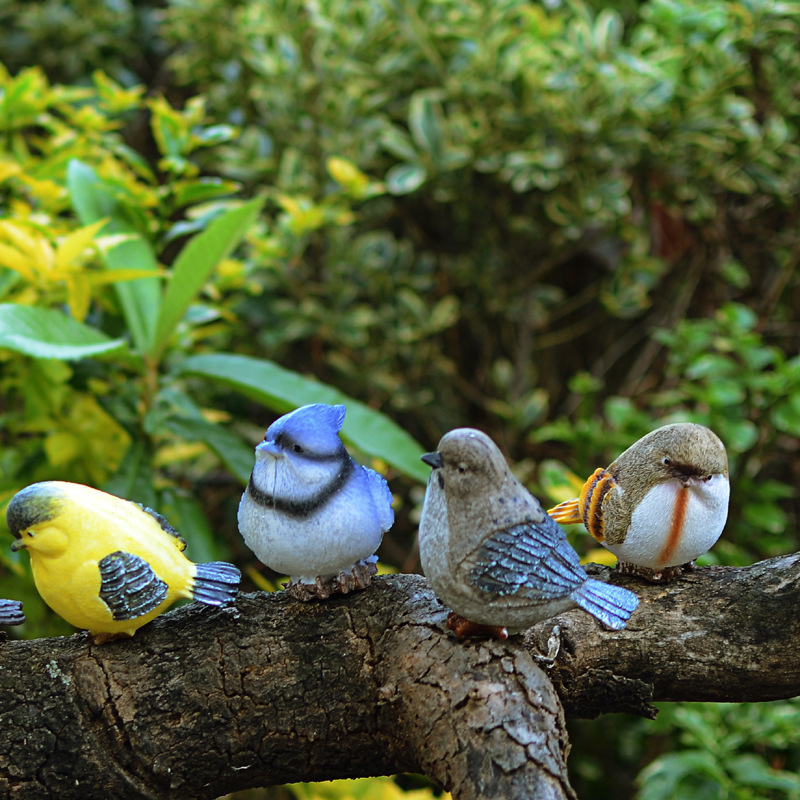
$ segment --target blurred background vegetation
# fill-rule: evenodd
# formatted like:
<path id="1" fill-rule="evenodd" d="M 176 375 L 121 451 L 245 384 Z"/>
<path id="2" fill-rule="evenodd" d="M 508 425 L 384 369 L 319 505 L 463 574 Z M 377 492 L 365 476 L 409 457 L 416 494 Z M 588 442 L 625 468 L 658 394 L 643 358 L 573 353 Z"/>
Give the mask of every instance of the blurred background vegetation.
<path id="1" fill-rule="evenodd" d="M 416 459 L 453 426 L 478 426 L 498 440 L 526 484 L 547 502 L 571 497 L 575 482 L 657 425 L 683 419 L 709 424 L 728 444 L 733 491 L 727 532 L 702 563 L 742 564 L 798 549 L 800 397 L 800 218 L 800 2 L 764 0 L 618 0 L 612 3 L 457 0 L 84 0 L 0 1 L 0 510 L 23 485 L 46 478 L 84 482 L 154 506 L 184 533 L 193 559 L 229 558 L 245 569 L 247 589 L 277 586 L 237 536 L 235 512 L 257 442 L 272 419 L 299 403 L 347 401 L 346 438 L 357 454 L 385 473 L 396 496 L 396 523 L 379 552 L 386 570 L 419 571 L 415 536 L 426 470 Z M 790 700 L 767 705 L 665 705 L 656 724 L 617 715 L 572 725 L 571 777 L 580 798 L 800 798 L 800 705 Z M 26 561 L 0 547 L 0 595 L 24 600 L 29 623 L 11 635 L 40 636 L 69 631 L 35 596 Z M 375 780 L 328 787 L 330 798 L 400 796 L 396 783 Z M 324 789 L 306 786 L 241 795 L 316 799 Z M 601 558 L 581 530 L 569 537 L 584 557 Z M 408 777 L 401 784 L 418 798 L 432 795 Z"/>

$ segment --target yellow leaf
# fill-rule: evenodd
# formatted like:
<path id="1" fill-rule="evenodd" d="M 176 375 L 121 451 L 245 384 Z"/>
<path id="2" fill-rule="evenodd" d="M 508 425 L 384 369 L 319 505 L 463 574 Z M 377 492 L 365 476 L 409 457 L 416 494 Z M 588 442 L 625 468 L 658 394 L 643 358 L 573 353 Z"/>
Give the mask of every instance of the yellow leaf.
<path id="1" fill-rule="evenodd" d="M 180 443 L 161 447 L 158 451 L 153 462 L 156 467 L 168 466 L 178 463 L 195 460 L 208 452 L 208 447 L 202 442 L 182 442 Z"/>
<path id="2" fill-rule="evenodd" d="M 359 197 L 367 188 L 370 181 L 369 177 L 359 170 L 357 166 L 349 160 L 336 156 L 331 156 L 326 163 L 327 169 L 332 178 L 338 182 L 348 193 Z"/>
<path id="3" fill-rule="evenodd" d="M 52 268 L 54 261 L 54 254 L 51 244 L 37 231 L 31 230 L 9 221 L 0 222 L 0 236 L 4 236 L 19 250 L 29 258 L 30 266 L 38 273 L 45 274 Z"/>
<path id="4" fill-rule="evenodd" d="M 278 586 L 267 580 L 256 568 L 251 565 L 246 565 L 244 568 L 244 572 L 259 589 L 272 592 L 277 590 Z"/>
<path id="5" fill-rule="evenodd" d="M 56 254 L 55 266 L 57 270 L 66 270 L 70 268 L 94 241 L 95 235 L 108 222 L 105 218 L 94 223 L 78 229 L 67 236 L 59 243 Z"/>
<path id="6" fill-rule="evenodd" d="M 44 449 L 49 463 L 54 466 L 61 466 L 75 460 L 80 454 L 83 446 L 80 438 L 74 434 L 68 431 L 58 431 L 47 436 L 44 442 Z"/>
<path id="7" fill-rule="evenodd" d="M 294 198 L 287 195 L 282 194 L 277 197 L 277 200 L 281 207 L 292 217 L 298 217 L 302 212 L 302 208 L 300 202 Z"/>
<path id="8" fill-rule="evenodd" d="M 164 271 L 160 271 L 136 269 L 113 269 L 115 270 L 92 271 L 88 271 L 84 274 L 87 280 L 91 285 L 100 285 L 134 280 L 143 278 L 164 277 Z"/>
<path id="9" fill-rule="evenodd" d="M 610 551 L 602 547 L 598 547 L 588 551 L 585 557 L 581 559 L 581 563 L 596 563 L 607 566 L 614 566 L 617 561 L 617 557 Z"/>
<path id="10" fill-rule="evenodd" d="M 17 163 L 6 161 L 0 161 L 0 182 L 4 181 L 10 177 L 18 174 L 21 172 L 21 168 Z"/>
<path id="11" fill-rule="evenodd" d="M 20 181 L 24 183 L 34 197 L 44 203 L 48 203 L 59 199 L 66 196 L 67 191 L 64 187 L 53 181 L 48 179 L 40 180 L 34 178 L 27 174 L 19 175 Z"/>
<path id="12" fill-rule="evenodd" d="M 90 302 L 90 287 L 85 275 L 80 273 L 76 273 L 67 277 L 68 303 L 72 316 L 81 323 L 88 313 Z"/>
<path id="13" fill-rule="evenodd" d="M 0 265 L 11 269 L 23 276 L 29 283 L 35 282 L 36 276 L 30 265 L 30 261 L 18 250 L 0 242 Z"/>

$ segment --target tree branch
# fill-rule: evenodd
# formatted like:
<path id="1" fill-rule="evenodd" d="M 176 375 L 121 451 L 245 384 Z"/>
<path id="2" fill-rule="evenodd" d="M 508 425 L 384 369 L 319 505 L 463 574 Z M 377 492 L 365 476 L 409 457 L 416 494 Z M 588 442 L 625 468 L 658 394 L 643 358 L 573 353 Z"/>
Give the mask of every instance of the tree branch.
<path id="1" fill-rule="evenodd" d="M 567 739 L 560 704 L 550 681 L 519 644 L 509 648 L 493 642 L 458 644 L 445 631 L 446 610 L 437 603 L 422 577 L 406 575 L 379 579 L 368 591 L 319 603 L 300 604 L 285 593 L 240 595 L 235 610 L 218 611 L 193 605 L 170 612 L 139 631 L 134 639 L 94 647 L 86 634 L 24 642 L 7 642 L 0 647 L 0 793 L 5 797 L 109 798 L 117 794 L 129 798 L 213 798 L 236 789 L 300 781 L 421 771 L 461 798 L 534 797 L 573 798 L 566 776 Z"/>
<path id="2" fill-rule="evenodd" d="M 214 610 L 194 604 L 170 612 L 139 631 L 134 639 L 95 647 L 87 635 L 0 643 L 0 796 L 16 798 L 106 798 L 120 792 L 125 798 L 211 798 L 249 786 L 421 771 L 459 798 L 574 798 L 566 776 L 567 740 L 561 703 L 571 716 L 590 717 L 613 710 L 651 715 L 655 700 L 766 700 L 800 695 L 800 619 L 800 553 L 743 568 L 705 568 L 662 587 L 611 574 L 639 595 L 642 601 L 625 631 L 610 632 L 576 609 L 507 642 L 457 642 L 445 629 L 446 612 L 419 575 L 381 577 L 366 591 L 320 603 L 299 604 L 285 593 L 240 595 L 236 610 Z M 562 648 L 547 675 L 534 662 L 558 623 Z"/>
<path id="3" fill-rule="evenodd" d="M 800 693 L 800 553 L 759 562 L 747 568 L 704 567 L 664 586 L 649 585 L 638 579 L 614 577 L 613 581 L 624 585 L 640 596 L 640 605 L 623 631 L 613 632 L 601 628 L 588 616 L 572 612 L 558 617 L 563 647 L 550 674 L 568 717 L 592 718 L 602 713 L 624 711 L 654 717 L 651 701 L 694 701 L 754 702 L 790 698 Z M 536 652 L 551 633 L 553 622 L 546 622 L 526 632 L 526 645 Z M 592 572 L 610 574 L 611 570 L 593 567 Z"/>

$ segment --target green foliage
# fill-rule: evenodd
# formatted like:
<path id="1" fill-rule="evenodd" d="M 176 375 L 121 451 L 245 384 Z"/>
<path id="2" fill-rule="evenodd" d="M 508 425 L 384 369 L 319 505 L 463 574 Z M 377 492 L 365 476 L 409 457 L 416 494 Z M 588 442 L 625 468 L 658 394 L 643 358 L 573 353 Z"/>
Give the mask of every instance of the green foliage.
<path id="1" fill-rule="evenodd" d="M 711 425 L 729 445 L 733 491 L 729 527 L 707 560 L 739 564 L 798 548 L 797 437 L 800 433 L 798 299 L 800 117 L 797 0 L 671 0 L 529 3 L 522 0 L 412 0 L 403 4 L 352 0 L 170 0 L 166 3 L 0 2 L 6 71 L 0 72 L 0 417 L 0 504 L 22 483 L 51 476 L 83 480 L 165 509 L 199 553 L 240 553 L 232 509 L 264 426 L 263 405 L 279 413 L 295 402 L 352 395 L 345 433 L 364 454 L 416 481 L 427 474 L 415 457 L 452 427 L 474 424 L 499 439 L 534 489 L 559 500 L 584 476 L 656 425 L 687 418 Z M 643 774 L 640 796 L 795 797 L 796 754 L 776 721 L 784 704 L 761 707 L 663 709 L 661 725 L 610 722 L 607 736 L 576 744 L 571 761 L 581 798 L 606 797 L 619 760 L 626 772 L 618 796 L 632 796 L 632 776 L 658 754 L 643 744 L 650 736 L 672 749 Z M 387 544 L 394 565 L 415 569 L 413 512 L 419 498 L 402 478 L 394 481 L 398 520 Z M 31 595 L 24 562 L 0 549 L 4 585 L 31 604 L 31 632 L 56 629 Z M 593 760 L 593 748 L 609 747 L 605 760 Z M 382 408 L 399 426 L 369 411 Z"/>
<path id="2" fill-rule="evenodd" d="M 32 68 L 15 77 L 0 72 L 7 147 L 2 154 L 7 219 L 0 222 L 0 264 L 3 268 L 0 310 L 0 356 L 4 363 L 2 386 L 8 401 L 2 417 L 6 448 L 0 475 L 1 501 L 34 480 L 60 478 L 95 484 L 162 510 L 187 535 L 194 559 L 231 557 L 232 544 L 214 533 L 199 493 L 185 490 L 220 462 L 241 487 L 252 468 L 252 446 L 221 424 L 228 414 L 209 406 L 209 387 L 190 393 L 183 376 L 192 374 L 237 389 L 279 412 L 303 403 L 327 399 L 352 405 L 351 440 L 368 454 L 420 478 L 419 446 L 390 420 L 349 397 L 257 357 L 204 355 L 206 329 L 235 319 L 214 283 L 215 271 L 240 264 L 231 257 L 255 226 L 265 201 L 261 197 L 244 202 L 231 196 L 237 184 L 202 174 L 193 159 L 198 150 L 217 146 L 234 136 L 231 126 L 206 124 L 203 99 L 196 96 L 179 112 L 160 97 L 143 101 L 141 90 L 120 87 L 101 73 L 93 74 L 94 90 L 51 86 L 40 71 Z M 119 115 L 148 110 L 160 174 L 124 145 L 116 133 Z M 372 184 L 341 159 L 332 168 L 351 195 L 368 196 Z M 4 555 L 3 559 L 23 597 L 32 595 L 26 561 Z M 32 598 L 26 634 L 52 629 L 39 600 Z M 160 266 L 167 251 L 170 267 Z M 217 302 L 198 302 L 203 294 Z"/>
<path id="3" fill-rule="evenodd" d="M 663 707 L 652 732 L 656 735 L 677 731 L 680 749 L 657 758 L 640 774 L 637 800 L 667 800 L 678 797 L 688 800 L 763 800 L 783 798 L 794 800 L 800 797 L 800 754 L 796 734 L 800 713 L 797 702 L 779 702 L 760 705 L 725 705 L 708 703 Z"/>

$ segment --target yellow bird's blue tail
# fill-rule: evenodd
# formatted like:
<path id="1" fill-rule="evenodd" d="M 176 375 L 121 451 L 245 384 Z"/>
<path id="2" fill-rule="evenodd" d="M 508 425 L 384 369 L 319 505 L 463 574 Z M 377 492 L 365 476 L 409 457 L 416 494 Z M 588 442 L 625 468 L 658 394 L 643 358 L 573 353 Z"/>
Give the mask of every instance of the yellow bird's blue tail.
<path id="1" fill-rule="evenodd" d="M 10 626 L 23 624 L 26 620 L 22 608 L 22 602 L 11 600 L 0 599 L 0 625 L 5 625 Z"/>
<path id="2" fill-rule="evenodd" d="M 238 592 L 241 574 L 238 568 L 231 564 L 224 562 L 213 562 L 204 564 L 197 564 L 192 595 L 194 600 L 213 606 L 224 606 L 233 603 Z"/>

